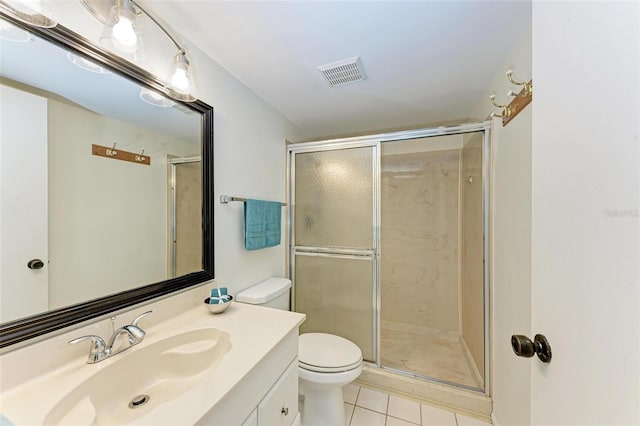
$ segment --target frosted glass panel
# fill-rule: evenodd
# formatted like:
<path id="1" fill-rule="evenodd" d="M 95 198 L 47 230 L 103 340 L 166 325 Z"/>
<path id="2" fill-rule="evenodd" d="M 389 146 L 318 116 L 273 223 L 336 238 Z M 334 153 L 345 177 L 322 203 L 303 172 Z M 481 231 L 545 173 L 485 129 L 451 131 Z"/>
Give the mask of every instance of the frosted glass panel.
<path id="1" fill-rule="evenodd" d="M 371 258 L 356 259 L 340 257 L 309 256 L 297 254 L 295 258 L 295 293 L 296 311 L 308 315 L 301 327 L 301 333 L 314 332 L 330 333 L 341 336 L 355 343 L 361 348 L 365 361 L 375 361 L 373 335 L 373 262 Z"/>
<path id="2" fill-rule="evenodd" d="M 356 148 L 295 154 L 295 244 L 299 246 L 312 246 L 366 248 L 373 248 L 373 147 Z"/>

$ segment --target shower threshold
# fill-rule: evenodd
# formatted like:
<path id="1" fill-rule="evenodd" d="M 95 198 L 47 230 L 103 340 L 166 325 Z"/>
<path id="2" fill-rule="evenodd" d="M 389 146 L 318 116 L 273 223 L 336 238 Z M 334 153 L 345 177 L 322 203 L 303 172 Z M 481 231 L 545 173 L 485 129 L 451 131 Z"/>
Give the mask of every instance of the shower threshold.
<path id="1" fill-rule="evenodd" d="M 425 379 L 386 368 L 378 367 L 374 364 L 365 363 L 361 374 L 355 382 L 357 384 L 378 389 L 404 397 L 421 401 L 463 414 L 480 417 L 489 422 L 492 411 L 492 401 L 489 396 L 477 389 L 470 389 L 437 381 L 430 378 Z"/>

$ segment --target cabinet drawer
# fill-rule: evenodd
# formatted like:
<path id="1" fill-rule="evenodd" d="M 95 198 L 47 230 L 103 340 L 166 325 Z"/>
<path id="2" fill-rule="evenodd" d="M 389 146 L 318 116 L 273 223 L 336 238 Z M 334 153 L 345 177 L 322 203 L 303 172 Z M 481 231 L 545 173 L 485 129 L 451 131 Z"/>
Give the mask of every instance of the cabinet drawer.
<path id="1" fill-rule="evenodd" d="M 293 422 L 298 412 L 298 359 L 296 357 L 277 381 L 260 403 L 258 407 L 259 424 L 262 426 L 290 426 Z"/>

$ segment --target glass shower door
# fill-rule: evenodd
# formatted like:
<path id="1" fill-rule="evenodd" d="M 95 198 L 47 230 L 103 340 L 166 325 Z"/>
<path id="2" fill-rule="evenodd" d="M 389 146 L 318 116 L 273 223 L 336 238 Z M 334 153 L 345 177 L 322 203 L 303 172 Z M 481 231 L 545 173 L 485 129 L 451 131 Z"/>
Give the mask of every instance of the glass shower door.
<path id="1" fill-rule="evenodd" d="M 292 242 L 291 271 L 294 284 L 294 309 L 308 316 L 301 328 L 301 333 L 318 332 L 334 334 L 349 339 L 361 348 L 365 360 L 377 363 L 377 279 L 378 275 L 377 254 L 378 247 L 377 240 L 378 218 L 376 206 L 377 196 L 378 144 L 371 144 L 364 146 L 296 150 L 295 146 L 290 148 L 291 162 L 291 204 Z"/>

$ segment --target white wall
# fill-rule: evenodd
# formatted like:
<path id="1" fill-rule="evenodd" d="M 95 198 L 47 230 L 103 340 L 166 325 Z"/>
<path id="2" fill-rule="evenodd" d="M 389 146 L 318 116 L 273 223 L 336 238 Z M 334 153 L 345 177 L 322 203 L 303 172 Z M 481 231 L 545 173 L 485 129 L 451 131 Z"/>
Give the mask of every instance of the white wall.
<path id="1" fill-rule="evenodd" d="M 534 90 L 532 164 L 533 203 L 532 218 L 532 332 L 546 334 L 554 350 L 551 364 L 532 363 L 531 423 L 538 425 L 640 425 L 640 144 L 640 3 L 636 1 L 614 2 L 537 2 L 533 4 L 533 62 Z"/>
<path id="2" fill-rule="evenodd" d="M 531 324 L 531 176 L 531 116 L 535 100 L 530 105 L 504 128 L 499 119 L 493 119 L 492 144 L 492 161 L 493 181 L 492 185 L 491 262 L 492 266 L 491 299 L 491 387 L 495 422 L 499 425 L 519 425 L 530 424 L 530 360 L 516 357 L 511 349 L 510 338 L 512 334 L 530 334 Z M 507 103 L 512 99 L 506 95 L 510 89 L 519 90 L 506 79 L 505 72 L 512 68 L 515 79 L 526 80 L 531 79 L 531 28 L 529 27 L 520 35 L 512 35 L 518 38 L 518 42 L 504 64 L 500 65 L 496 78 L 476 107 L 474 116 L 478 119 L 485 119 L 491 111 L 497 111 L 489 102 L 489 95 L 495 94 L 497 103 Z"/>
<path id="3" fill-rule="evenodd" d="M 306 137 L 303 133 L 211 59 L 200 50 L 179 36 L 179 29 L 170 29 L 186 47 L 191 62 L 195 69 L 195 75 L 199 98 L 214 107 L 214 131 L 215 199 L 224 194 L 274 200 L 284 200 L 285 163 L 284 139 L 295 141 Z M 215 206 L 215 274 L 219 284 L 229 286 L 232 293 L 270 276 L 284 276 L 286 251 L 284 243 L 277 247 L 251 252 L 244 251 L 242 244 L 242 203 L 219 204 L 216 200 Z M 98 39 L 100 28 L 99 22 L 85 11 L 79 2 L 55 2 L 54 7 L 60 23 L 94 41 Z M 140 66 L 161 77 L 168 73 L 168 68 L 175 49 L 167 39 L 156 29 L 150 26 L 146 32 L 144 41 L 148 59 Z"/>
<path id="4" fill-rule="evenodd" d="M 71 104 L 48 99 L 49 191 L 49 309 L 61 307 L 167 279 L 167 248 L 168 233 L 167 196 L 168 186 L 167 154 L 186 157 L 200 154 L 199 145 L 156 133 L 151 130 L 100 115 Z M 116 149 L 139 153 L 143 147 L 152 160 L 149 166 L 91 155 L 91 144 L 111 146 L 115 140 L 118 144 Z"/>

